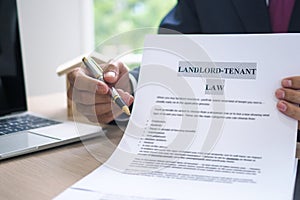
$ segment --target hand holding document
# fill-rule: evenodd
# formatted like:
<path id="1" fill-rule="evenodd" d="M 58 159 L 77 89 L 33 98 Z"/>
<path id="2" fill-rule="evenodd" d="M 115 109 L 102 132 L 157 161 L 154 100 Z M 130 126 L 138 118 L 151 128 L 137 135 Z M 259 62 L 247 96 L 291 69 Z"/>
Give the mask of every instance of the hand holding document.
<path id="1" fill-rule="evenodd" d="M 226 199 L 270 199 L 275 200 L 292 199 L 294 184 L 296 139 L 297 121 L 285 116 L 276 109 L 277 100 L 273 93 L 280 85 L 281 78 L 297 75 L 300 58 L 297 54 L 300 50 L 300 34 L 283 34 L 276 35 L 151 35 L 146 38 L 140 75 L 132 115 L 124 135 L 119 145 L 108 161 L 89 175 L 66 190 L 57 199 L 72 198 L 79 194 L 92 199 L 173 199 L 188 200 L 209 199 L 213 200 Z"/>

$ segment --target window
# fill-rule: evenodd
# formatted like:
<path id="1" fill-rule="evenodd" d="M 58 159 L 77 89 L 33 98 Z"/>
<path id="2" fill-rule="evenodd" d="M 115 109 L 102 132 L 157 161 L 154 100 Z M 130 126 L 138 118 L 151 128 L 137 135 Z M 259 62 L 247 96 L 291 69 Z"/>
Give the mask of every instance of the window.
<path id="1" fill-rule="evenodd" d="M 112 57 L 123 61 L 131 67 L 136 66 L 136 63 L 140 63 L 141 53 L 141 49 L 143 46 L 144 35 L 149 34 L 153 34 L 157 32 L 157 28 L 161 20 L 172 8 L 176 4 L 176 0 L 108 0 L 94 0 L 95 32 L 95 37 L 96 51 L 108 57 Z"/>

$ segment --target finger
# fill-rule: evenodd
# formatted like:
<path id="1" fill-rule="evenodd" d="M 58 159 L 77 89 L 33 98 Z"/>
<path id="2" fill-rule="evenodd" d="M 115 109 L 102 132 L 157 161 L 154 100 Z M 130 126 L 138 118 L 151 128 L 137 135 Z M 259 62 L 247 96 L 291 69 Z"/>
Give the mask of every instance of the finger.
<path id="1" fill-rule="evenodd" d="M 103 115 L 97 116 L 85 116 L 88 120 L 95 123 L 99 123 L 106 124 L 111 122 L 112 120 L 113 122 L 113 116 L 111 112 L 108 113 Z"/>
<path id="2" fill-rule="evenodd" d="M 98 116 L 86 116 L 87 119 L 92 122 L 97 123 L 103 123 L 105 124 L 109 123 L 114 120 L 114 116 L 113 116 L 112 112 L 108 112 Z"/>
<path id="3" fill-rule="evenodd" d="M 90 105 L 87 105 L 87 103 L 91 98 L 87 95 L 90 95 L 82 92 L 80 92 L 81 97 L 75 97 L 78 98 L 82 98 L 84 103 L 85 104 L 79 103 L 77 103 L 76 106 L 77 110 L 85 116 L 89 120 L 93 122 L 108 123 L 117 117 L 122 114 L 122 110 L 116 104 L 112 103 L 110 96 L 106 95 L 97 95 L 99 98 L 105 96 L 107 96 L 104 98 L 106 98 L 104 103 L 101 103 L 93 104 L 92 101 Z M 128 106 L 132 104 L 134 99 L 133 96 L 128 93 L 121 90 L 118 90 L 119 93 L 121 97 Z M 75 96 L 73 93 L 73 98 L 74 100 Z M 77 98 L 76 101 L 80 101 Z M 103 100 L 98 100 L 101 101 Z"/>
<path id="4" fill-rule="evenodd" d="M 106 113 L 95 115 L 86 115 L 86 118 L 92 122 L 97 123 L 97 122 L 101 123 L 105 123 L 105 124 L 109 123 L 115 119 L 120 115 L 122 114 L 122 112 L 120 108 L 113 104 L 112 107 L 112 111 L 110 111 Z"/>
<path id="5" fill-rule="evenodd" d="M 67 94 L 68 94 L 69 99 L 73 100 L 74 102 L 89 105 L 93 105 L 99 103 L 110 103 L 111 99 L 111 97 L 107 94 L 96 94 L 84 91 L 73 89 L 69 89 Z"/>
<path id="6" fill-rule="evenodd" d="M 67 78 L 68 82 L 72 85 L 74 85 L 74 83 L 76 79 L 76 75 L 80 69 L 81 68 L 75 68 L 74 70 L 67 74 Z"/>
<path id="7" fill-rule="evenodd" d="M 128 73 L 128 69 L 126 65 L 125 65 L 121 62 L 117 61 L 117 62 L 106 64 L 107 65 L 103 66 L 104 74 L 104 80 L 109 83 L 116 83 L 119 79 L 121 77 L 125 74 Z"/>
<path id="8" fill-rule="evenodd" d="M 278 110 L 290 117 L 295 119 L 299 121 L 300 119 L 300 107 L 299 107 L 296 105 L 283 100 L 280 100 L 277 104 L 277 106 Z"/>
<path id="9" fill-rule="evenodd" d="M 112 100 L 110 95 L 106 94 L 96 94 L 88 92 L 75 89 L 71 87 L 70 87 L 67 92 L 67 95 L 69 99 L 75 101 L 73 102 L 89 105 L 93 105 L 99 103 L 110 103 Z M 134 99 L 134 97 L 127 92 L 121 91 L 123 90 L 118 89 L 118 91 L 121 97 L 128 106 L 129 106 L 133 103 Z"/>
<path id="10" fill-rule="evenodd" d="M 95 103 L 110 103 L 111 101 L 111 96 L 107 94 L 103 95 L 98 95 L 98 93 L 95 97 Z"/>
<path id="11" fill-rule="evenodd" d="M 75 82 L 74 87 L 79 90 L 92 92 L 93 93 L 103 94 L 107 94 L 109 90 L 109 87 L 103 82 L 96 79 L 90 77 L 86 75 L 81 75 L 79 76 L 78 76 Z"/>
<path id="12" fill-rule="evenodd" d="M 105 123 L 105 124 L 109 123 L 114 120 L 114 116 L 112 112 L 107 112 L 109 113 L 106 113 L 102 115 L 98 116 L 98 121 L 101 123 Z"/>
<path id="13" fill-rule="evenodd" d="M 77 110 L 82 114 L 86 116 L 96 116 L 101 115 L 105 113 L 111 112 L 112 111 L 112 107 L 110 101 L 109 103 L 99 104 L 92 105 L 88 105 L 77 103 L 76 106 Z"/>
<path id="14" fill-rule="evenodd" d="M 76 68 L 67 74 L 67 78 L 70 84 L 73 85 L 74 85 L 76 79 L 79 73 L 80 74 L 85 74 L 89 76 L 91 75 L 89 73 L 85 68 L 79 67 L 77 68 Z"/>
<path id="15" fill-rule="evenodd" d="M 113 63 L 113 64 L 117 66 L 119 70 L 119 76 L 124 76 L 122 75 L 128 74 L 129 68 L 127 67 L 128 66 L 123 63 L 124 62 L 117 61 Z"/>
<path id="16" fill-rule="evenodd" d="M 84 71 L 79 68 L 76 69 L 68 74 L 68 79 L 71 85 L 75 88 L 79 90 L 87 91 L 91 92 L 96 93 L 96 92 L 100 94 L 105 94 L 107 93 L 109 89 L 107 85 L 103 82 L 93 78 L 87 75 Z"/>
<path id="17" fill-rule="evenodd" d="M 108 83 L 113 83 L 117 82 L 119 74 L 119 66 L 115 65 L 111 63 L 108 63 L 103 66 L 104 76 L 104 80 Z"/>
<path id="18" fill-rule="evenodd" d="M 134 97 L 127 92 L 122 91 L 124 90 L 118 89 L 117 90 L 118 92 L 121 97 L 128 107 L 129 106 L 133 103 L 134 100 Z"/>
<path id="19" fill-rule="evenodd" d="M 277 89 L 275 93 L 276 97 L 279 99 L 288 101 L 292 103 L 300 104 L 300 91 L 299 91 L 292 89 L 284 88 L 280 88 L 282 89 Z"/>
<path id="20" fill-rule="evenodd" d="M 282 80 L 282 86 L 288 88 L 296 89 L 300 89 L 300 76 L 296 76 L 292 77 L 289 77 Z"/>

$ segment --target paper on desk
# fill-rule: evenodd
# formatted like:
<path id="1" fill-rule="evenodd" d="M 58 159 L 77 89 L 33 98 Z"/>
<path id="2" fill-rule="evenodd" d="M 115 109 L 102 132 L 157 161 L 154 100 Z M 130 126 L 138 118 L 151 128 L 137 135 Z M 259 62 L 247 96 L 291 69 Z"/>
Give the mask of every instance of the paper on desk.
<path id="1" fill-rule="evenodd" d="M 282 35 L 188 35 L 153 35 L 146 38 L 140 75 L 132 116 L 121 142 L 111 157 L 105 164 L 67 190 L 81 189 L 94 191 L 100 194 L 111 196 L 102 199 L 113 199 L 114 195 L 134 199 L 144 198 L 157 199 L 247 199 L 292 199 L 294 184 L 294 176 L 297 122 L 278 112 L 276 108 L 277 100 L 274 95 L 275 90 L 280 87 L 281 78 L 299 74 L 300 56 L 296 55 L 300 48 L 300 34 L 284 34 Z"/>

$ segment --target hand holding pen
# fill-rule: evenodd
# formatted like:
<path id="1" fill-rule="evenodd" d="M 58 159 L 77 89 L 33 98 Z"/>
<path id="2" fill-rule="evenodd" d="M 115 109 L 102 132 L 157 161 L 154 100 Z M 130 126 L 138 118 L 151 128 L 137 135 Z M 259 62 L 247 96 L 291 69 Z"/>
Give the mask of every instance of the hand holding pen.
<path id="1" fill-rule="evenodd" d="M 88 118 L 92 122 L 108 123 L 113 120 L 123 112 L 116 106 L 112 106 L 111 101 L 111 87 L 118 88 L 118 92 L 128 107 L 133 103 L 133 96 L 131 95 L 130 86 L 128 75 L 128 68 L 121 62 L 109 63 L 111 64 L 106 63 L 103 67 L 104 71 L 103 77 L 104 81 L 101 81 L 91 77 L 94 77 L 89 71 L 84 68 L 80 68 L 78 67 L 69 72 L 67 77 L 70 84 L 68 91 L 68 98 L 72 100 L 76 105 L 77 110 Z"/>
<path id="2" fill-rule="evenodd" d="M 84 58 L 82 60 L 87 69 L 92 75 L 95 78 L 101 81 L 105 82 L 104 77 L 103 69 L 91 58 L 82 57 Z M 122 111 L 128 115 L 130 115 L 130 111 L 128 107 L 117 91 L 114 87 L 109 88 L 109 92 L 113 101 L 122 109 Z"/>

